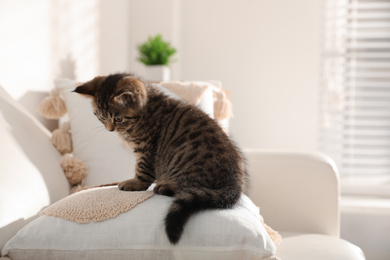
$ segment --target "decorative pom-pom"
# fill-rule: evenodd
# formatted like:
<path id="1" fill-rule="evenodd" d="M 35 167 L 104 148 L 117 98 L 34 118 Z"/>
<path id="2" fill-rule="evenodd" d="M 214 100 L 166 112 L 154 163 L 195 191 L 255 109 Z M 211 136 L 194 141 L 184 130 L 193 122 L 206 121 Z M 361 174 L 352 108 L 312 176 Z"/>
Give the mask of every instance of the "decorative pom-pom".
<path id="1" fill-rule="evenodd" d="M 232 116 L 232 105 L 225 92 L 224 91 L 216 92 L 215 90 L 214 95 L 214 118 L 218 120 L 223 120 L 231 116 Z"/>
<path id="2" fill-rule="evenodd" d="M 51 119 L 56 119 L 60 118 L 66 114 L 67 112 L 66 106 L 64 100 L 58 95 L 60 94 L 58 89 L 54 88 L 50 93 L 50 96 L 43 99 L 43 100 L 37 109 L 40 114 L 45 117 Z"/>
<path id="3" fill-rule="evenodd" d="M 71 154 L 65 154 L 62 158 L 60 162 L 60 164 L 69 182 L 72 186 L 81 184 L 85 178 L 87 174 L 87 167 L 85 163 L 80 160 L 76 158 Z"/>
<path id="4" fill-rule="evenodd" d="M 71 133 L 69 132 L 70 128 L 70 122 L 66 122 L 62 124 L 60 128 L 53 131 L 51 139 L 52 144 L 54 145 L 61 154 L 70 153 L 72 152 L 72 142 Z"/>

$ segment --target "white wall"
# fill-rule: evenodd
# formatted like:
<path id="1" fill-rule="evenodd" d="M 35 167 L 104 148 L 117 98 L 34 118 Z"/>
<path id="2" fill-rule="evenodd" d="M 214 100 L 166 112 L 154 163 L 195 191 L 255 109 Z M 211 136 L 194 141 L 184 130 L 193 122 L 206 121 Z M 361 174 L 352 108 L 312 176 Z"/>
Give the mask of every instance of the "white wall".
<path id="1" fill-rule="evenodd" d="M 0 83 L 14 98 L 18 100 L 51 129 L 56 128 L 56 122 L 45 119 L 36 113 L 36 108 L 41 101 L 53 87 L 53 80 L 57 77 L 67 77 L 74 78 L 80 81 L 88 80 L 97 75 L 126 70 L 128 66 L 129 34 L 129 1 L 125 0 L 85 0 L 81 1 L 73 0 L 0 0 Z"/>
<path id="2" fill-rule="evenodd" d="M 129 67 L 129 54 L 132 48 L 130 22 L 131 17 L 130 14 L 130 1 L 126 0 L 117 0 L 113 1 L 105 0 L 100 0 L 100 7 L 99 9 L 100 19 L 99 23 L 100 29 L 99 41 L 100 45 L 100 52 L 99 67 L 98 74 L 106 74 L 126 71 Z"/>
<path id="3" fill-rule="evenodd" d="M 303 0 L 295 1 L 269 0 L 265 1 L 253 0 L 240 1 L 236 0 L 197 0 L 175 1 L 131 0 L 131 19 L 130 23 L 131 33 L 131 41 L 135 47 L 150 35 L 161 33 L 178 48 L 178 61 L 172 66 L 174 79 L 189 80 L 205 80 L 214 79 L 222 81 L 223 87 L 230 91 L 235 115 L 231 122 L 231 134 L 241 147 L 304 150 L 317 150 L 319 61 L 320 13 L 319 0 Z M 135 61 L 136 52 L 134 48 L 130 57 L 130 69 L 143 74 L 143 66 Z"/>
<path id="4" fill-rule="evenodd" d="M 183 79 L 217 79 L 222 81 L 224 87 L 230 91 L 233 104 L 235 117 L 231 122 L 231 134 L 242 147 L 281 149 L 316 150 L 317 146 L 319 53 L 320 22 L 319 1 L 307 0 L 292 1 L 274 0 L 248 0 L 244 1 L 228 0 L 188 0 L 182 2 L 182 45 L 180 49 L 182 53 L 181 67 Z"/>
<path id="5" fill-rule="evenodd" d="M 0 7 L 0 84 L 4 86 L 15 98 L 21 98 L 28 90 L 39 90 L 41 86 L 50 83 L 47 76 L 53 73 L 50 54 L 51 48 L 51 31 L 50 26 L 51 22 L 49 1 L 37 0 L 22 0 L 18 1 L 8 0 L 0 0 Z"/>

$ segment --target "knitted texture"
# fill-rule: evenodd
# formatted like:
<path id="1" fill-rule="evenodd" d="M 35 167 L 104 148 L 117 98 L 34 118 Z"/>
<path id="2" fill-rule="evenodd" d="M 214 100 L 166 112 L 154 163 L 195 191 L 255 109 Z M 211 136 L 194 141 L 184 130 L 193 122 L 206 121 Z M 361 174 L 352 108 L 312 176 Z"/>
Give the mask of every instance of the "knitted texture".
<path id="1" fill-rule="evenodd" d="M 154 195 L 152 191 L 127 192 L 119 190 L 116 186 L 114 187 L 105 187 L 93 188 L 75 193 L 53 204 L 42 211 L 41 211 L 40 215 L 46 215 L 53 216 L 76 222 L 81 224 L 90 222 L 91 221 L 99 222 L 107 219 L 114 218 L 120 214 L 125 212 L 131 209 L 140 203 Z"/>

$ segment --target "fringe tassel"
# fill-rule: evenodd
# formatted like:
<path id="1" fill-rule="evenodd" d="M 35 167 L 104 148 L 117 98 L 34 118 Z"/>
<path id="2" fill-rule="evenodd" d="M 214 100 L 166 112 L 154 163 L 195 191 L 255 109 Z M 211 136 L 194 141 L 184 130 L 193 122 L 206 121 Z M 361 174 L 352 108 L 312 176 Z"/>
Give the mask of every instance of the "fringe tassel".
<path id="1" fill-rule="evenodd" d="M 61 154 L 70 153 L 72 152 L 72 140 L 70 130 L 70 122 L 66 122 L 61 125 L 60 129 L 57 129 L 53 131 L 51 139 L 52 144 L 54 145 Z"/>
<path id="2" fill-rule="evenodd" d="M 219 91 L 214 91 L 213 95 L 214 97 L 214 118 L 218 120 L 223 120 L 231 116 L 232 116 L 232 104 L 228 97 L 227 93 L 223 90 Z"/>
<path id="3" fill-rule="evenodd" d="M 65 115 L 67 112 L 66 106 L 64 101 L 59 95 L 60 93 L 58 89 L 54 88 L 50 93 L 50 96 L 43 99 L 43 100 L 37 109 L 40 114 L 45 117 L 49 119 L 58 119 Z"/>
<path id="4" fill-rule="evenodd" d="M 65 154 L 62 158 L 60 162 L 60 164 L 69 182 L 72 186 L 83 184 L 83 182 L 87 174 L 87 167 L 85 163 L 80 160 L 76 158 L 71 154 Z"/>
<path id="5" fill-rule="evenodd" d="M 263 226 L 264 226 L 267 232 L 275 244 L 276 244 L 280 243 L 282 239 L 281 235 L 277 232 L 273 230 L 273 229 L 263 222 Z"/>

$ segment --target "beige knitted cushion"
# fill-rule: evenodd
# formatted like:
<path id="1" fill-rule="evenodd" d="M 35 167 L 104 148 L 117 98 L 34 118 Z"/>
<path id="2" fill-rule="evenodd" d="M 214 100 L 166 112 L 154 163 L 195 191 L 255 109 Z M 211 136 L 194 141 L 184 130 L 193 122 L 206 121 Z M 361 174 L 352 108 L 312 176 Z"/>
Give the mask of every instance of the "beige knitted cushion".
<path id="1" fill-rule="evenodd" d="M 85 190 L 75 193 L 53 204 L 42 211 L 41 211 L 40 215 L 48 215 L 58 217 L 79 223 L 88 223 L 92 220 L 97 222 L 112 218 L 131 209 L 140 203 L 151 197 L 154 193 L 151 191 L 147 191 L 127 192 L 119 190 L 117 186 L 111 187 L 102 187 Z"/>

